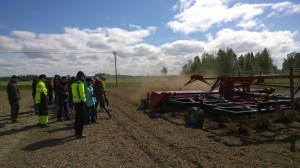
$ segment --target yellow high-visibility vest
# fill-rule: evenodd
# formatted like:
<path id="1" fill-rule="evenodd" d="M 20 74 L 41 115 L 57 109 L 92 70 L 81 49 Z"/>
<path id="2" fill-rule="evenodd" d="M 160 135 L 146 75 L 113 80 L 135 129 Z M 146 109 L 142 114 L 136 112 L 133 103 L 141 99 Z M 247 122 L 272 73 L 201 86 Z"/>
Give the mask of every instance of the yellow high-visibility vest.
<path id="1" fill-rule="evenodd" d="M 73 99 L 73 103 L 77 103 L 82 101 L 86 102 L 86 96 L 85 92 L 84 83 L 80 81 L 77 82 L 72 84 L 71 87 Z"/>
<path id="2" fill-rule="evenodd" d="M 106 91 L 106 84 L 104 80 L 101 81 L 103 88 L 103 90 Z"/>
<path id="3" fill-rule="evenodd" d="M 41 103 L 41 96 L 42 92 L 46 97 L 47 93 L 47 89 L 45 84 L 41 79 L 37 84 L 36 88 L 35 101 L 36 104 Z"/>

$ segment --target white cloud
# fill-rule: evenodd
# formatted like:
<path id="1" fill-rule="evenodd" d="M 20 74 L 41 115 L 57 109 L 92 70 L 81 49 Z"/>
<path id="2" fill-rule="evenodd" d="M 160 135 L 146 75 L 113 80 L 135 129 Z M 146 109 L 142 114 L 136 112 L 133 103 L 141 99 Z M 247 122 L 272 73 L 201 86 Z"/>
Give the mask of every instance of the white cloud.
<path id="1" fill-rule="evenodd" d="M 254 28 L 260 25 L 262 21 L 265 14 L 270 17 L 276 14 L 285 14 L 289 15 L 297 13 L 300 13 L 300 4 L 295 4 L 291 1 L 287 1 L 278 3 L 262 3 L 258 4 L 240 3 L 236 3 L 231 6 L 229 5 L 235 1 L 225 0 L 180 0 L 178 4 L 175 5 L 174 9 L 177 9 L 179 13 L 175 15 L 174 19 L 168 22 L 167 25 L 169 27 L 175 32 L 179 32 L 185 34 L 189 34 L 195 32 L 206 32 L 214 26 L 219 27 L 227 23 L 232 23 L 239 27 L 246 29 Z M 263 28 L 267 27 L 264 24 Z"/>
<path id="2" fill-rule="evenodd" d="M 159 48 L 152 45 L 147 44 L 143 43 L 139 43 L 141 44 L 135 44 L 137 45 L 130 46 L 123 48 L 122 53 L 121 51 L 121 56 L 129 55 L 134 56 L 150 56 L 157 55 L 159 51 Z"/>
<path id="3" fill-rule="evenodd" d="M 13 31 L 10 33 L 11 37 L 7 36 L 0 36 L 0 50 L 7 51 L 12 51 L 21 53 L 10 54 L 6 57 L 7 53 L 0 53 L 0 57 L 5 57 L 7 58 L 5 62 L 10 62 L 12 58 L 18 57 L 21 60 L 15 62 L 17 67 L 21 66 L 26 74 L 35 73 L 40 73 L 55 74 L 60 72 L 66 74 L 74 73 L 80 69 L 84 70 L 89 74 L 93 74 L 97 72 L 105 72 L 112 73 L 114 69 L 112 69 L 114 61 L 110 61 L 113 57 L 112 50 L 120 51 L 134 45 L 133 54 L 139 54 L 155 52 L 156 48 L 150 45 L 142 44 L 144 38 L 152 34 L 157 29 L 154 27 L 150 27 L 143 29 L 129 31 L 118 28 L 101 28 L 92 29 L 65 28 L 64 34 L 37 34 L 25 31 Z M 2 73 L 12 68 L 7 66 L 6 66 Z M 128 54 L 123 56 L 128 57 Z"/>
<path id="4" fill-rule="evenodd" d="M 34 33 L 26 31 L 12 31 L 11 34 L 12 35 L 18 38 L 25 39 L 34 39 L 36 36 Z"/>
<path id="5" fill-rule="evenodd" d="M 204 51 L 205 51 L 205 43 L 200 41 L 186 40 L 180 40 L 170 43 L 163 44 L 161 47 L 161 54 L 169 56 L 180 56 L 192 54 L 196 53 L 200 53 Z"/>
<path id="6" fill-rule="evenodd" d="M 281 13 L 289 15 L 296 13 L 300 13 L 300 4 L 295 4 L 290 1 L 286 1 L 284 2 L 278 3 L 273 5 L 272 8 L 274 11 L 275 12 L 271 14 L 274 14 Z"/>
<path id="7" fill-rule="evenodd" d="M 180 0 L 178 4 L 174 5 L 174 7 L 173 9 L 179 8 L 180 11 L 182 11 L 186 9 L 187 8 L 191 7 L 196 1 L 194 0 Z M 175 8 L 176 5 L 178 7 Z M 212 2 L 211 0 L 210 2 Z"/>
<path id="8" fill-rule="evenodd" d="M 294 39 L 298 32 L 282 31 L 278 31 L 272 32 L 268 31 L 258 32 L 251 32 L 246 30 L 240 31 L 235 31 L 231 29 L 224 29 L 218 32 L 215 39 L 208 43 L 208 49 L 213 50 L 216 48 L 225 48 L 229 47 L 233 49 L 238 55 L 243 54 L 249 52 L 257 52 L 262 50 L 265 48 L 269 49 L 273 59 L 274 63 L 280 68 L 281 68 L 282 59 L 285 58 L 288 53 L 299 50 L 300 45 Z"/>
<path id="9" fill-rule="evenodd" d="M 10 35 L 13 37 L 4 36 L 0 36 L 0 50 L 13 51 L 17 51 L 22 53 L 10 54 L 0 52 L 0 76 L 6 75 L 19 74 L 37 74 L 44 73 L 48 75 L 60 74 L 63 75 L 69 74 L 74 76 L 77 71 L 81 70 L 90 75 L 101 72 L 114 74 L 114 57 L 112 53 L 115 50 L 117 54 L 118 71 L 122 74 L 143 75 L 154 73 L 159 74 L 162 67 L 166 66 L 170 74 L 178 74 L 184 64 L 190 59 L 205 52 L 209 53 L 219 48 L 224 48 L 231 47 L 238 55 L 250 52 L 257 52 L 267 48 L 270 50 L 275 64 L 281 67 L 282 60 L 289 53 L 295 51 L 299 52 L 300 45 L 295 39 L 299 32 L 283 31 L 256 31 L 242 30 L 238 31 L 231 29 L 223 29 L 215 34 L 209 33 L 206 34 L 207 40 L 203 41 L 191 40 L 179 40 L 156 46 L 145 43 L 144 39 L 151 35 L 154 32 L 149 28 L 131 31 L 115 28 L 80 29 L 74 28 L 66 28 L 63 34 L 38 34 L 27 32 L 27 33 L 15 31 Z M 35 34 L 35 38 L 29 38 L 31 34 Z M 39 53 L 31 53 L 37 51 Z"/>
<path id="10" fill-rule="evenodd" d="M 0 36 L 0 50 L 11 51 L 16 51 L 20 50 L 22 46 L 19 43 L 16 39 L 5 36 Z"/>
<path id="11" fill-rule="evenodd" d="M 250 21 L 248 21 L 240 22 L 240 23 L 236 25 L 245 29 L 249 29 L 252 28 L 258 24 L 253 20 L 248 20 Z"/>
<path id="12" fill-rule="evenodd" d="M 254 18 L 264 13 L 264 9 L 272 4 L 246 4 L 238 3 L 233 6 L 232 7 L 228 6 L 230 0 L 201 0 L 187 1 L 181 0 L 180 3 L 181 9 L 179 13 L 175 15 L 174 20 L 167 23 L 167 24 L 173 31 L 182 33 L 187 34 L 194 32 L 204 32 L 208 30 L 215 25 L 220 25 L 231 22 L 236 21 L 241 21 L 240 25 L 247 22 L 252 21 L 253 25 L 253 18 Z"/>
<path id="13" fill-rule="evenodd" d="M 212 41 L 213 39 L 213 37 L 211 33 L 209 33 L 205 35 L 208 41 Z"/>
<path id="14" fill-rule="evenodd" d="M 140 26 L 131 24 L 130 26 L 129 24 L 129 27 L 137 30 L 140 30 L 142 28 Z"/>
<path id="15" fill-rule="evenodd" d="M 179 40 L 171 43 L 167 43 L 162 45 L 160 55 L 167 60 L 170 61 L 169 67 L 170 67 L 174 70 L 180 71 L 182 66 L 190 59 L 197 55 L 201 56 L 203 52 L 210 53 L 219 49 L 220 48 L 226 49 L 227 48 L 232 48 L 238 56 L 246 53 L 251 52 L 255 53 L 261 51 L 265 48 L 269 49 L 273 60 L 274 64 L 281 68 L 283 58 L 286 58 L 287 54 L 295 51 L 299 53 L 300 43 L 294 40 L 298 33 L 299 32 L 283 31 L 275 31 L 273 32 L 265 30 L 266 31 L 259 32 L 244 30 L 237 31 L 230 29 L 222 29 L 213 36 L 207 33 L 208 41 Z"/>

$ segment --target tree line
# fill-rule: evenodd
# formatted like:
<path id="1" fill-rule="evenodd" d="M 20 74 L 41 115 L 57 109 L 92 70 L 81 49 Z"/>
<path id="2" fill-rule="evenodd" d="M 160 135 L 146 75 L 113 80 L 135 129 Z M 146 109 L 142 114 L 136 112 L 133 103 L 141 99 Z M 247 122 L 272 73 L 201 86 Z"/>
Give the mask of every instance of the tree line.
<path id="1" fill-rule="evenodd" d="M 265 48 L 265 49 L 254 54 L 251 52 L 245 54 L 238 57 L 234 50 L 230 48 L 225 49 L 220 49 L 215 53 L 203 53 L 200 57 L 195 55 L 194 60 L 189 60 L 187 64 L 183 65 L 181 72 L 181 74 L 189 75 L 198 74 L 213 74 L 217 75 L 226 74 L 243 73 L 249 75 L 257 74 L 258 73 L 267 74 L 277 72 L 278 70 L 277 66 L 274 64 L 269 50 Z M 283 60 L 282 69 L 288 69 L 289 67 L 300 68 L 300 53 L 294 52 L 289 54 Z"/>

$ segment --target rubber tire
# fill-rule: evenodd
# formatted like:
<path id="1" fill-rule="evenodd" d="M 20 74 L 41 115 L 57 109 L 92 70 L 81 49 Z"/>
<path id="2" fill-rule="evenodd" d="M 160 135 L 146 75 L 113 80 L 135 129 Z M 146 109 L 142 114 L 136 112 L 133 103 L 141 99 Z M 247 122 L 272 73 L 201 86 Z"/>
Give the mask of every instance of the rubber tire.
<path id="1" fill-rule="evenodd" d="M 191 107 L 188 111 L 186 117 L 186 121 L 188 126 L 195 128 L 203 128 L 204 121 L 205 117 L 204 113 L 202 109 L 198 107 Z"/>

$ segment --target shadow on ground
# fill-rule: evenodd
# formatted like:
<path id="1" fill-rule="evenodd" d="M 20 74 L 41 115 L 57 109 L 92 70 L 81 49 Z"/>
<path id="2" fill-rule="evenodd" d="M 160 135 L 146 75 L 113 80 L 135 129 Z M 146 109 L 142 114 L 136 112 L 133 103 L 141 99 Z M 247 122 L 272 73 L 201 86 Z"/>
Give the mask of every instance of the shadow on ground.
<path id="1" fill-rule="evenodd" d="M 33 124 L 35 125 L 30 125 L 17 129 L 13 129 L 1 132 L 0 131 L 0 136 L 2 136 L 14 134 L 21 132 L 27 131 L 32 129 L 38 126 L 36 125 L 38 124 Z"/>
<path id="2" fill-rule="evenodd" d="M 63 144 L 64 143 L 72 141 L 76 139 L 76 137 L 74 136 L 68 136 L 70 137 L 62 138 L 53 138 L 36 142 L 27 146 L 21 149 L 24 150 L 29 151 L 33 151 L 38 150 L 43 148 L 52 147 Z"/>
<path id="3" fill-rule="evenodd" d="M 35 115 L 35 112 L 33 111 L 27 111 L 25 112 L 19 112 L 18 117 L 18 118 L 22 118 L 30 116 Z M 1 121 L 2 121 L 10 120 L 10 115 L 4 115 L 0 116 L 0 118 L 4 118 L 0 120 Z"/>

